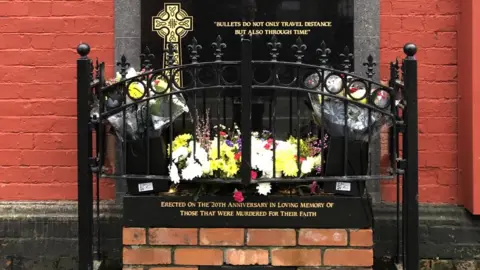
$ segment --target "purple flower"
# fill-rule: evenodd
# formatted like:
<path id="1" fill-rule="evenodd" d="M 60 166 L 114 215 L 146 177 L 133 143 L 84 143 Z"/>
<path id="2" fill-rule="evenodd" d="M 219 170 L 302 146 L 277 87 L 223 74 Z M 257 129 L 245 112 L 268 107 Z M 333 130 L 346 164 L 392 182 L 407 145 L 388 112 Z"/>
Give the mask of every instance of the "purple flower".
<path id="1" fill-rule="evenodd" d="M 233 147 L 234 144 L 229 140 L 224 141 L 226 142 L 226 143 L 229 147 Z"/>

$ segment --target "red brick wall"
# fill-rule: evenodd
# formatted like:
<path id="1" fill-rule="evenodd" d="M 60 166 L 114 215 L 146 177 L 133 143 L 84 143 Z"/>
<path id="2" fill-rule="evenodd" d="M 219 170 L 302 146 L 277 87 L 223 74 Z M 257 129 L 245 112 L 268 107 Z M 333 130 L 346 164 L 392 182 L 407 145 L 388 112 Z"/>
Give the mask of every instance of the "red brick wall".
<path id="1" fill-rule="evenodd" d="M 392 61 L 396 57 L 403 58 L 401 47 L 408 42 L 415 42 L 418 47 L 419 68 L 418 72 L 419 80 L 418 90 L 419 98 L 419 178 L 419 198 L 421 202 L 444 203 L 461 203 L 457 177 L 457 28 L 460 1 L 452 0 L 381 0 L 381 75 L 383 80 L 389 77 L 388 61 Z M 394 200 L 396 187 L 392 185 L 383 185 L 383 195 L 385 200 Z"/>
<path id="2" fill-rule="evenodd" d="M 91 57 L 97 56 L 111 65 L 113 60 L 114 28 L 114 0 L 76 1 L 22 1 L 14 0 L 0 3 L 0 150 L 0 200 L 21 200 L 76 199 L 76 80 L 76 46 L 82 41 L 88 42 L 92 47 Z M 113 189 L 103 188 L 104 196 L 113 197 Z"/>
<path id="3" fill-rule="evenodd" d="M 112 0 L 54 1 L 14 1 L 0 2 L 0 88 L 0 191 L 0 200 L 76 199 L 75 113 L 75 61 L 77 57 L 74 49 L 80 41 L 88 42 L 92 47 L 91 58 L 98 57 L 108 63 L 109 72 L 113 70 L 114 21 L 113 17 L 114 5 Z M 420 200 L 424 202 L 438 202 L 459 203 L 457 174 L 457 122 L 456 118 L 457 90 L 456 78 L 457 74 L 456 33 L 459 0 L 381 0 L 381 75 L 384 80 L 388 74 L 387 62 L 398 56 L 402 57 L 401 48 L 405 42 L 413 41 L 419 46 L 420 146 Z M 391 201 L 395 189 L 394 185 L 384 185 L 384 198 Z M 102 189 L 105 197 L 113 197 L 113 190 L 110 182 Z"/>
<path id="4" fill-rule="evenodd" d="M 123 258 L 124 270 L 142 269 L 164 269 L 193 270 L 202 265 L 244 265 L 305 266 L 346 266 L 369 267 L 373 265 L 372 230 L 316 229 L 301 229 L 297 231 L 292 229 L 218 229 L 140 228 L 123 228 Z M 159 266 L 179 268 L 156 268 Z"/>

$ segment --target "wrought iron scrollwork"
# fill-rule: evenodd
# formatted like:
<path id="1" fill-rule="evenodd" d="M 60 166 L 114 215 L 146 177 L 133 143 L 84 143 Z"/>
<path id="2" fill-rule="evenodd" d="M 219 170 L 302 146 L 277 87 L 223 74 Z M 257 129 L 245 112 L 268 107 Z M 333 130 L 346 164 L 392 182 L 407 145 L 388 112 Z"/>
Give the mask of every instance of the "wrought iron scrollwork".
<path id="1" fill-rule="evenodd" d="M 190 52 L 190 58 L 192 63 L 198 63 L 199 55 L 199 51 L 203 49 L 201 45 L 200 45 L 195 37 L 194 36 L 191 42 L 187 47 Z"/>
<path id="2" fill-rule="evenodd" d="M 268 49 L 269 47 L 271 58 L 272 56 L 272 61 L 277 61 L 277 60 L 279 53 L 279 49 L 281 49 L 282 45 L 278 40 L 276 36 L 274 34 L 269 42 L 267 43 Z"/>
<path id="3" fill-rule="evenodd" d="M 223 53 L 222 51 L 227 48 L 227 46 L 223 41 L 222 37 L 219 35 L 218 35 L 215 42 L 212 43 L 212 48 L 214 48 L 215 52 L 214 51 L 215 61 L 217 61 L 217 62 L 222 60 Z"/>
<path id="4" fill-rule="evenodd" d="M 324 41 L 322 41 L 320 45 L 320 49 L 319 47 L 316 51 L 316 53 L 320 55 L 319 56 L 318 60 L 319 60 L 321 66 L 327 66 L 329 61 L 329 56 L 331 53 L 330 47 L 329 49 Z"/>
<path id="5" fill-rule="evenodd" d="M 296 44 L 292 45 L 291 49 L 295 50 L 295 56 L 297 63 L 301 63 L 306 51 L 307 47 L 303 42 L 301 38 L 299 36 L 296 41 Z"/>

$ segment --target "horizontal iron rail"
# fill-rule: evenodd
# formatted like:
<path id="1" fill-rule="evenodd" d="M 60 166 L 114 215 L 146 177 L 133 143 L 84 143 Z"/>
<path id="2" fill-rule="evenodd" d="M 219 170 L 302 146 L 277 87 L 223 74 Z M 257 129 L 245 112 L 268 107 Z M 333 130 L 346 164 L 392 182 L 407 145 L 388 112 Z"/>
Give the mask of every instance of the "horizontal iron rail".
<path id="1" fill-rule="evenodd" d="M 241 61 L 215 61 L 213 62 L 202 62 L 186 64 L 179 65 L 175 66 L 167 67 L 146 72 L 140 74 L 127 79 L 123 79 L 120 81 L 105 87 L 101 91 L 103 92 L 109 90 L 118 86 L 129 82 L 130 81 L 147 76 L 160 74 L 162 72 L 167 71 L 171 71 L 175 72 L 175 70 L 179 70 L 191 68 L 197 68 L 205 66 L 218 66 L 219 64 L 225 66 L 231 66 L 240 65 Z"/>
<path id="2" fill-rule="evenodd" d="M 311 64 L 292 62 L 281 61 L 263 60 L 262 61 L 258 60 L 253 60 L 252 63 L 255 64 L 265 64 L 284 65 L 303 68 L 313 69 L 325 71 L 329 71 L 335 74 L 341 74 L 349 76 L 371 83 L 371 84 L 379 86 L 387 90 L 393 91 L 393 88 L 387 85 L 384 85 L 371 79 L 352 73 L 345 71 L 343 71 L 325 66 L 320 66 Z"/>
<path id="3" fill-rule="evenodd" d="M 258 179 L 250 181 L 252 184 L 259 183 L 304 183 L 316 181 L 319 182 L 345 182 L 368 181 L 393 180 L 395 179 L 396 175 L 361 175 L 359 176 L 336 176 L 316 177 L 294 178 L 274 178 Z M 111 175 L 105 174 L 100 177 L 111 179 L 121 179 L 150 180 L 170 181 L 170 176 L 154 175 Z M 208 179 L 200 179 L 202 178 L 189 181 L 195 183 L 206 183 L 237 184 L 242 184 L 241 179 L 237 178 L 231 179 L 222 179 L 218 178 Z M 188 183 L 188 181 L 183 181 L 184 183 Z"/>
<path id="4" fill-rule="evenodd" d="M 240 65 L 241 61 L 221 61 L 217 62 L 203 62 L 180 65 L 149 71 L 127 79 L 123 79 L 117 83 L 104 87 L 101 91 L 103 92 L 115 87 L 146 76 L 155 75 L 165 71 L 175 70 L 179 70 L 191 68 L 199 68 L 205 66 L 213 66 L 217 65 L 225 66 Z M 359 75 L 323 66 L 314 65 L 302 63 L 291 62 L 273 61 L 269 60 L 265 61 L 257 61 L 253 60 L 251 64 L 261 64 L 280 65 L 284 65 L 303 68 L 321 70 L 325 71 L 329 71 L 335 74 L 341 74 L 353 77 L 380 87 L 385 90 L 394 91 L 392 87 L 385 85 Z"/>
<path id="5" fill-rule="evenodd" d="M 287 87 L 275 85 L 252 85 L 252 89 L 258 89 L 285 90 L 301 92 L 320 95 L 325 96 L 341 101 L 347 101 L 351 105 L 355 105 L 360 107 L 367 108 L 382 114 L 391 117 L 395 115 L 385 109 L 379 108 L 369 104 L 365 104 L 355 100 L 349 99 L 347 97 L 329 93 L 324 92 L 320 92 L 316 90 L 312 89 L 307 89 L 295 87 Z M 122 105 L 111 110 L 102 113 L 101 116 L 102 118 L 106 118 L 117 113 L 119 113 L 128 108 L 137 104 L 140 104 L 147 101 L 168 96 L 177 95 L 198 91 L 202 91 L 207 90 L 211 91 L 216 90 L 239 89 L 242 85 L 216 85 L 214 86 L 197 87 L 179 91 L 171 92 L 149 96 L 142 99 L 136 100 L 128 104 Z"/>
<path id="6" fill-rule="evenodd" d="M 263 90 L 261 89 L 282 90 L 288 90 L 294 92 L 302 92 L 324 96 L 344 102 L 345 100 L 350 105 L 354 105 L 359 107 L 363 107 L 378 112 L 382 114 L 391 117 L 395 116 L 387 109 L 388 107 L 384 109 L 375 107 L 375 106 L 369 104 L 365 104 L 358 101 L 350 99 L 344 96 L 340 96 L 337 94 L 333 94 L 324 92 L 320 92 L 316 90 L 312 89 L 307 89 L 296 87 L 289 87 L 274 85 L 253 85 L 251 89 L 256 89 Z"/>

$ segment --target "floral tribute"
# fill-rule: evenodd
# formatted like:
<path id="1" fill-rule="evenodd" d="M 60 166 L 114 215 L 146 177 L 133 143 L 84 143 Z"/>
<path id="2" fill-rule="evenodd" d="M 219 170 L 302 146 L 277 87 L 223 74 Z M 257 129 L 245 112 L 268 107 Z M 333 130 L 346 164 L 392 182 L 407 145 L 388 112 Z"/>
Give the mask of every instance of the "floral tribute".
<path id="1" fill-rule="evenodd" d="M 170 146 L 172 162 L 169 168 L 169 174 L 172 181 L 178 185 L 181 181 L 190 181 L 200 178 L 221 178 L 226 180 L 238 177 L 242 160 L 242 143 L 240 130 L 235 124 L 233 129 L 220 125 L 214 127 L 212 140 L 208 131 L 197 127 L 196 138 L 191 134 L 182 134 L 177 136 Z M 286 177 L 294 177 L 320 174 L 322 165 L 322 150 L 325 144 L 314 136 L 310 136 L 306 139 L 300 139 L 300 158 L 297 158 L 297 138 L 291 137 L 287 140 L 274 140 L 269 130 L 261 133 L 251 132 L 251 180 Z M 271 184 L 267 182 L 257 183 L 257 192 L 262 195 L 268 195 L 272 189 Z M 243 200 L 243 196 L 236 190 L 233 197 L 238 201 Z"/>

